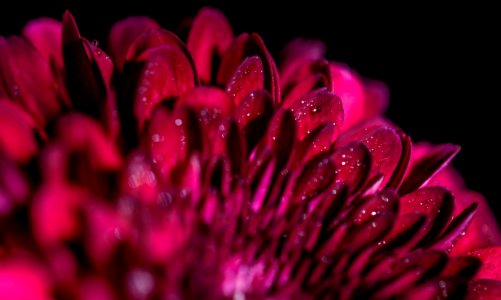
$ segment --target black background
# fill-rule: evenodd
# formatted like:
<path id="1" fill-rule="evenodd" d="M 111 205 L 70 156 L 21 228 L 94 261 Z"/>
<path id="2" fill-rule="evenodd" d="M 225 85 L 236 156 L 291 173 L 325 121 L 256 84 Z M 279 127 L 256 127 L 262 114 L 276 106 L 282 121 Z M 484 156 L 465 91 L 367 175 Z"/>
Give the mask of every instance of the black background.
<path id="1" fill-rule="evenodd" d="M 139 0 L 134 3 L 102 1 L 70 1 L 56 0 L 31 3 L 23 1 L 9 2 L 0 9 L 0 34 L 17 34 L 28 19 L 41 16 L 60 18 L 65 9 L 70 9 L 77 19 L 82 34 L 89 39 L 99 39 L 102 45 L 106 40 L 106 34 L 112 23 L 128 15 L 150 15 L 168 29 L 175 30 L 184 17 L 195 15 L 200 6 L 209 5 L 222 9 L 226 13 L 236 32 L 259 32 L 274 55 L 291 39 L 298 36 L 321 39 L 328 45 L 328 59 L 346 62 L 367 77 L 381 79 L 390 86 L 391 102 L 388 115 L 417 141 L 427 140 L 436 143 L 450 142 L 462 145 L 462 150 L 454 163 L 464 176 L 468 187 L 483 192 L 501 219 L 501 207 L 499 189 L 500 154 L 496 144 L 500 137 L 498 123 L 501 119 L 495 106 L 499 103 L 500 82 L 498 56 L 501 52 L 496 44 L 500 37 L 494 8 L 476 4 L 453 5 L 441 7 L 428 3 L 393 5 L 333 2 L 307 0 L 299 5 L 289 3 L 285 6 L 273 1 L 200 1 L 196 2 Z"/>

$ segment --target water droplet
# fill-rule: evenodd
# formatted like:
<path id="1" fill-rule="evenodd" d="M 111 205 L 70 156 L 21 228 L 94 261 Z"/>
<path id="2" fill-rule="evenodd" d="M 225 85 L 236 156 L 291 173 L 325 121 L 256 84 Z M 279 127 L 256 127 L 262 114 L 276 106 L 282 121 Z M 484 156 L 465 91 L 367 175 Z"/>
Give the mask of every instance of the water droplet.
<path id="1" fill-rule="evenodd" d="M 148 271 L 142 270 L 133 270 L 128 274 L 127 279 L 127 285 L 130 292 L 134 297 L 140 299 L 144 299 L 148 298 L 150 293 L 153 291 L 154 283 L 154 279 L 152 275 Z"/>
<path id="2" fill-rule="evenodd" d="M 176 119 L 175 121 L 175 125 L 177 126 L 181 126 L 183 123 L 184 122 L 180 119 Z"/>
<path id="3" fill-rule="evenodd" d="M 93 40 L 91 41 L 93 42 L 91 42 L 94 47 L 98 47 L 99 45 L 99 41 L 95 39 Z"/>

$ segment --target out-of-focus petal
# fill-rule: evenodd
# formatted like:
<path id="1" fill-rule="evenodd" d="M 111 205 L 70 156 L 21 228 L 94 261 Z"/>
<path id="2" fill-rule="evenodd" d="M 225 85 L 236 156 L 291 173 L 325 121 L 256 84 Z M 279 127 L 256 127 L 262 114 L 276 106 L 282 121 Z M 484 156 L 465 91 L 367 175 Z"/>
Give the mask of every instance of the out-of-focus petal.
<path id="1" fill-rule="evenodd" d="M 40 18 L 31 21 L 26 24 L 22 30 L 23 34 L 31 43 L 49 64 L 53 61 L 57 67 L 63 68 L 62 43 L 62 26 L 61 22 L 50 18 Z"/>
<path id="2" fill-rule="evenodd" d="M 210 83 L 214 68 L 213 63 L 214 56 L 221 57 L 228 48 L 233 40 L 233 34 L 231 26 L 225 16 L 218 10 L 206 7 L 200 10 L 194 20 L 187 40 L 187 47 L 191 54 L 194 60 L 200 80 L 205 83 Z"/>
<path id="3" fill-rule="evenodd" d="M 52 299 L 51 292 L 47 276 L 37 264 L 27 259 L 17 261 L 4 261 L 0 262 L 0 293 L 3 299 L 30 300 L 48 300 Z"/>
<path id="4" fill-rule="evenodd" d="M 479 271 L 476 273 L 475 278 L 478 279 L 486 279 L 501 280 L 501 274 L 499 271 L 499 267 L 501 263 L 501 246 L 494 246 L 492 247 L 475 250 L 469 254 L 481 260 L 482 264 Z"/>
<path id="5" fill-rule="evenodd" d="M 126 56 L 130 47 L 136 38 L 147 31 L 160 28 L 160 25 L 154 20 L 148 17 L 142 16 L 133 16 L 119 21 L 114 24 L 110 31 L 109 40 L 109 45 L 110 55 L 113 60 L 115 67 L 121 72 L 124 66 Z"/>

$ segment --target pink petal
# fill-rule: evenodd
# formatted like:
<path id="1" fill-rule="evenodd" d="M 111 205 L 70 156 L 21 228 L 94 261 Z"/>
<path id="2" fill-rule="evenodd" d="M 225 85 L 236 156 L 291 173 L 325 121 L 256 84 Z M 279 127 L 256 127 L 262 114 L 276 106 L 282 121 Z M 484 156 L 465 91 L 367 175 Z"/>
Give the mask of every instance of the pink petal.
<path id="1" fill-rule="evenodd" d="M 76 114 L 69 114 L 60 119 L 58 126 L 58 136 L 62 141 L 71 151 L 80 152 L 80 151 L 88 153 L 91 160 L 90 163 L 99 169 L 113 170 L 121 168 L 122 162 L 122 158 L 115 145 L 108 135 L 96 121 L 84 115 Z"/>
<path id="2" fill-rule="evenodd" d="M 326 75 L 319 73 L 315 73 L 317 74 L 312 74 L 304 78 L 300 81 L 296 83 L 288 90 L 284 90 L 284 95 L 283 100 L 282 107 L 289 107 L 298 99 L 310 92 L 316 89 L 324 87 L 329 87 L 329 85 L 326 81 Z"/>
<path id="3" fill-rule="evenodd" d="M 23 34 L 37 50 L 46 61 L 49 64 L 52 60 L 58 68 L 63 68 L 62 43 L 62 23 L 56 20 L 48 18 L 40 18 L 31 21 L 26 24 L 22 30 Z"/>
<path id="4" fill-rule="evenodd" d="M 501 273 L 498 271 L 501 264 L 501 247 L 497 246 L 490 247 L 476 250 L 470 253 L 470 255 L 477 258 L 481 260 L 482 264 L 479 270 L 475 275 L 475 279 L 486 279 L 501 280 Z"/>
<path id="5" fill-rule="evenodd" d="M 144 124 L 150 117 L 155 107 L 161 102 L 167 99 L 175 99 L 194 87 L 196 80 L 195 75 L 192 71 L 192 66 L 188 58 L 179 48 L 170 46 L 160 46 L 146 51 L 138 57 L 137 62 L 144 65 L 139 75 L 134 103 L 134 112 L 139 124 L 139 130 L 142 130 Z"/>
<path id="6" fill-rule="evenodd" d="M 335 63 L 331 63 L 330 66 L 332 85 L 332 90 L 342 101 L 346 117 L 345 121 L 343 125 L 343 131 L 364 119 L 366 102 L 364 87 L 358 75 L 351 69 L 343 64 Z"/>
<path id="7" fill-rule="evenodd" d="M 51 299 L 51 293 L 47 275 L 42 271 L 41 266 L 27 260 L 20 260 L 18 261 L 5 261 L 0 264 L 0 293 L 4 299 L 29 300 L 44 300 Z"/>
<path id="8" fill-rule="evenodd" d="M 258 56 L 253 56 L 247 58 L 241 63 L 228 83 L 226 89 L 227 92 L 233 100 L 235 106 L 238 106 L 242 99 L 248 95 L 255 90 L 259 90 L 264 88 L 264 77 L 263 64 L 261 60 Z"/>
<path id="9" fill-rule="evenodd" d="M 33 157 L 38 151 L 38 146 L 34 135 L 33 120 L 17 105 L 7 100 L 2 99 L 0 102 L 0 151 L 14 161 L 24 163 Z"/>
<path id="10" fill-rule="evenodd" d="M 128 196 L 139 199 L 141 201 L 146 204 L 152 204 L 157 203 L 160 188 L 158 182 L 159 181 L 158 176 L 155 172 L 153 163 L 147 154 L 138 151 L 131 154 L 125 166 L 124 172 L 122 175 L 122 189 Z"/>
<path id="11" fill-rule="evenodd" d="M 215 87 L 207 86 L 200 87 L 196 87 L 190 90 L 181 97 L 180 98 L 177 104 L 180 105 L 186 105 L 194 109 L 199 112 L 199 116 L 203 124 L 207 125 L 220 117 L 225 117 L 229 116 L 233 113 L 234 107 L 232 100 L 224 91 Z"/>
<path id="12" fill-rule="evenodd" d="M 212 66 L 213 57 L 216 55 L 220 58 L 225 53 L 233 40 L 233 34 L 231 26 L 225 16 L 218 10 L 206 7 L 200 10 L 194 20 L 187 40 L 187 47 L 193 57 L 199 75 L 202 82 L 210 84 L 214 66 Z"/>
<path id="13" fill-rule="evenodd" d="M 117 69 L 122 73 L 126 56 L 130 47 L 138 36 L 150 30 L 161 28 L 159 24 L 151 18 L 143 16 L 132 16 L 115 23 L 111 29 L 109 37 L 109 45 L 110 55 Z"/>
<path id="14" fill-rule="evenodd" d="M 329 122 L 333 123 L 339 129 L 343 121 L 344 115 L 342 105 L 340 99 L 330 92 L 325 88 L 323 88 L 312 92 L 299 99 L 290 107 L 290 111 L 294 113 L 294 118 L 297 124 L 298 132 L 297 132 L 299 140 L 304 139 L 309 134 L 317 128 L 322 125 Z M 337 136 L 338 131 L 336 131 L 334 136 Z"/>
<path id="15" fill-rule="evenodd" d="M 457 145 L 444 144 L 436 147 L 418 160 L 414 161 L 406 175 L 404 180 L 399 189 L 400 194 L 404 195 L 417 189 L 427 184 L 427 183 L 434 175 L 447 166 L 459 151 L 460 149 Z"/>
<path id="16" fill-rule="evenodd" d="M 126 56 L 126 62 L 137 60 L 145 51 L 155 48 L 163 46 L 170 46 L 178 49 L 182 52 L 189 58 L 189 54 L 181 40 L 177 36 L 171 32 L 163 29 L 153 29 L 145 32 L 139 35 L 133 42 L 128 49 Z M 196 72 L 193 65 L 193 72 L 196 73 Z"/>
<path id="17" fill-rule="evenodd" d="M 308 135 L 301 141 L 296 149 L 296 152 L 293 160 L 298 163 L 306 161 L 317 155 L 321 153 L 328 152 L 332 150 L 335 140 L 337 136 L 337 131 L 338 127 L 332 122 L 328 122 L 321 125 Z"/>
<path id="18" fill-rule="evenodd" d="M 385 213 L 389 212 L 396 213 L 398 205 L 398 197 L 393 191 L 389 190 L 385 190 L 363 200 L 362 200 L 357 204 L 356 209 L 352 211 L 349 217 L 353 224 L 359 225 L 364 223 L 368 221 L 375 216 Z"/>

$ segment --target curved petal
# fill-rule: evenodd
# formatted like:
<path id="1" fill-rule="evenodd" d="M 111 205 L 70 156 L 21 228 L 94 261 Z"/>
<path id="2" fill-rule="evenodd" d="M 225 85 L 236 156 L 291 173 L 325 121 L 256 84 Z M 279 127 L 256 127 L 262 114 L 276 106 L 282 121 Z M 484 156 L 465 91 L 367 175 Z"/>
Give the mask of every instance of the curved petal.
<path id="1" fill-rule="evenodd" d="M 130 47 L 138 36 L 150 30 L 159 29 L 160 25 L 154 20 L 148 17 L 142 16 L 132 16 L 117 22 L 112 27 L 109 36 L 109 45 L 110 55 L 113 60 L 115 67 L 122 73 L 126 56 Z"/>
<path id="2" fill-rule="evenodd" d="M 261 60 L 258 56 L 253 56 L 247 58 L 241 63 L 228 83 L 226 87 L 227 92 L 233 100 L 235 106 L 238 106 L 242 99 L 248 95 L 255 90 L 259 90 L 264 88 L 264 83 L 263 64 Z"/>
<path id="3" fill-rule="evenodd" d="M 194 20 L 187 40 L 187 47 L 193 57 L 201 81 L 210 84 L 214 66 L 212 64 L 214 55 L 221 57 L 226 51 L 233 40 L 233 34 L 231 26 L 225 16 L 218 10 L 209 7 L 205 7 L 200 10 Z"/>
<path id="4" fill-rule="evenodd" d="M 470 253 L 470 255 L 477 258 L 481 260 L 482 264 L 479 270 L 474 277 L 477 279 L 486 279 L 501 280 L 501 274 L 499 270 L 501 263 L 501 246 L 493 246 L 495 247 L 490 247 L 482 249 L 476 250 Z"/>

